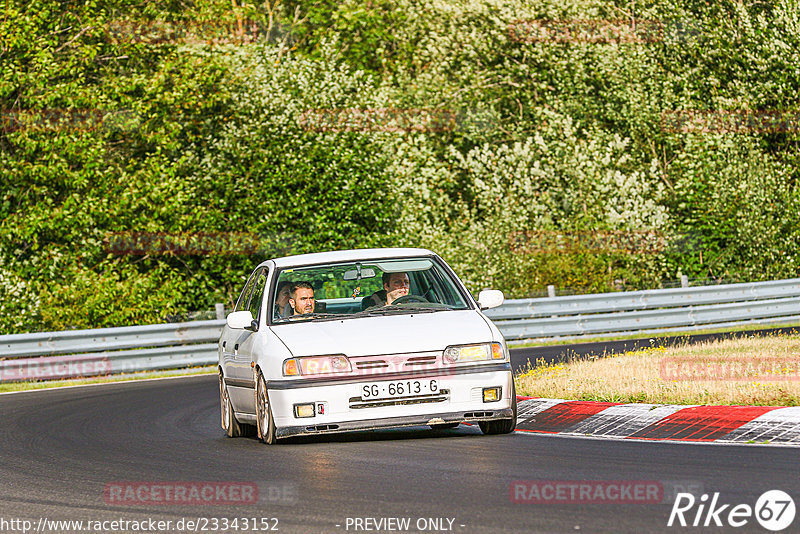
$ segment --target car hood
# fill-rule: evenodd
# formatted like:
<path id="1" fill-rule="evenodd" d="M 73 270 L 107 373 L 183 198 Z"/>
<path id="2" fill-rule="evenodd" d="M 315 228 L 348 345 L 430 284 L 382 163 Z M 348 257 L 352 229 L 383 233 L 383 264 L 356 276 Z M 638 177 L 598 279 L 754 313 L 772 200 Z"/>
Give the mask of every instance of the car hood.
<path id="1" fill-rule="evenodd" d="M 459 310 L 404 315 L 378 316 L 339 320 L 294 323 L 271 326 L 272 330 L 283 342 L 294 356 L 304 356 L 328 354 L 344 354 L 349 357 L 383 354 L 441 351 L 450 345 L 489 342 L 493 340 L 492 333 L 484 318 L 474 310 Z"/>

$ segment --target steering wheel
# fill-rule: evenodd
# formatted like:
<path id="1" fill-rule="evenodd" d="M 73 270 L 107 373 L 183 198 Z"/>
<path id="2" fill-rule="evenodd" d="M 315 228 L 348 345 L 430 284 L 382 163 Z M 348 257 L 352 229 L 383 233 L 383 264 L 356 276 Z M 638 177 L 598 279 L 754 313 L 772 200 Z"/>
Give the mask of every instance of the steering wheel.
<path id="1" fill-rule="evenodd" d="M 405 295 L 398 298 L 393 301 L 392 305 L 398 304 L 411 303 L 417 302 L 418 303 L 428 303 L 429 301 L 422 296 L 414 295 Z"/>

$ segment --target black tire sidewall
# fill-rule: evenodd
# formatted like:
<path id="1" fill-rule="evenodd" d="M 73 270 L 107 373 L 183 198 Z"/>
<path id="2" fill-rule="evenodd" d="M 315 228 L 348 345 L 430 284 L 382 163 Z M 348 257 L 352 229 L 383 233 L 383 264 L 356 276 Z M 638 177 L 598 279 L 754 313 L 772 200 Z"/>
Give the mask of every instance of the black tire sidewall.
<path id="1" fill-rule="evenodd" d="M 224 380 L 222 374 L 219 375 L 220 387 L 221 423 L 222 423 L 222 427 L 225 431 L 227 436 L 232 437 L 238 437 L 242 435 L 241 428 L 233 413 L 233 409 L 228 392 L 224 384 Z"/>
<path id="2" fill-rule="evenodd" d="M 261 437 L 262 441 L 267 444 L 274 444 L 276 440 L 275 435 L 275 426 L 272 414 L 271 405 L 263 376 L 259 371 L 256 387 L 257 432 Z M 262 416 L 260 408 L 260 397 L 262 390 L 264 395 L 267 414 L 266 429 L 262 429 Z"/>

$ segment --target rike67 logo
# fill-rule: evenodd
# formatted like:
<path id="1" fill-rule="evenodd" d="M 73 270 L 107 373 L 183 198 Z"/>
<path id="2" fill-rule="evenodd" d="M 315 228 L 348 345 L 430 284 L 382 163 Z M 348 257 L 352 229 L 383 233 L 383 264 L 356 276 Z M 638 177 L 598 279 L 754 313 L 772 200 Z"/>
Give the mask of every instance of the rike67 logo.
<path id="1" fill-rule="evenodd" d="M 698 500 L 691 493 L 679 493 L 672 507 L 667 526 L 720 527 L 726 524 L 732 527 L 741 527 L 748 524 L 753 518 L 765 529 L 775 532 L 782 531 L 792 524 L 796 513 L 794 500 L 786 492 L 779 490 L 771 490 L 762 494 L 757 500 L 754 507 L 747 504 L 730 505 L 719 502 L 719 493 L 715 492 L 709 502 L 709 494 L 702 494 Z"/>

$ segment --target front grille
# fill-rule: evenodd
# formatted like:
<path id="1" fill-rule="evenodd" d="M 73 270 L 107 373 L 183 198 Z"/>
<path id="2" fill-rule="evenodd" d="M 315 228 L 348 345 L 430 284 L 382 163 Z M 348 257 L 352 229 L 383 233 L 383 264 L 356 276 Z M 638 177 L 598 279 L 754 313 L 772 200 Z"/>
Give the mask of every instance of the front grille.
<path id="1" fill-rule="evenodd" d="M 490 411 L 487 412 L 469 412 L 464 414 L 464 418 L 467 419 L 490 417 L 494 414 Z"/>
<path id="2" fill-rule="evenodd" d="M 357 361 L 356 364 L 357 369 L 362 370 L 375 369 L 388 368 L 389 364 L 383 360 L 370 360 L 368 361 Z"/>
<path id="3" fill-rule="evenodd" d="M 412 357 L 407 360 L 405 364 L 406 366 L 427 365 L 435 363 L 437 359 L 435 355 L 430 356 Z"/>
<path id="4" fill-rule="evenodd" d="M 337 430 L 340 426 L 333 424 L 327 425 L 324 424 L 320 425 L 306 426 L 306 431 L 313 432 L 320 432 L 324 431 Z"/>
<path id="5" fill-rule="evenodd" d="M 358 402 L 358 397 L 354 397 L 354 399 L 350 399 L 350 408 L 356 410 L 362 408 L 379 408 L 383 406 L 400 406 L 412 404 L 423 404 L 433 402 L 445 402 L 448 398 L 443 395 L 438 395 L 434 397 L 418 397 L 402 399 L 390 399 L 375 401 L 366 401 Z"/>
<path id="6" fill-rule="evenodd" d="M 428 369 L 433 368 L 440 360 L 441 353 L 437 352 L 423 352 L 425 353 L 395 354 L 385 354 L 355 357 L 350 359 L 356 372 L 368 372 L 372 371 L 376 374 L 393 373 L 415 371 L 421 368 Z"/>

